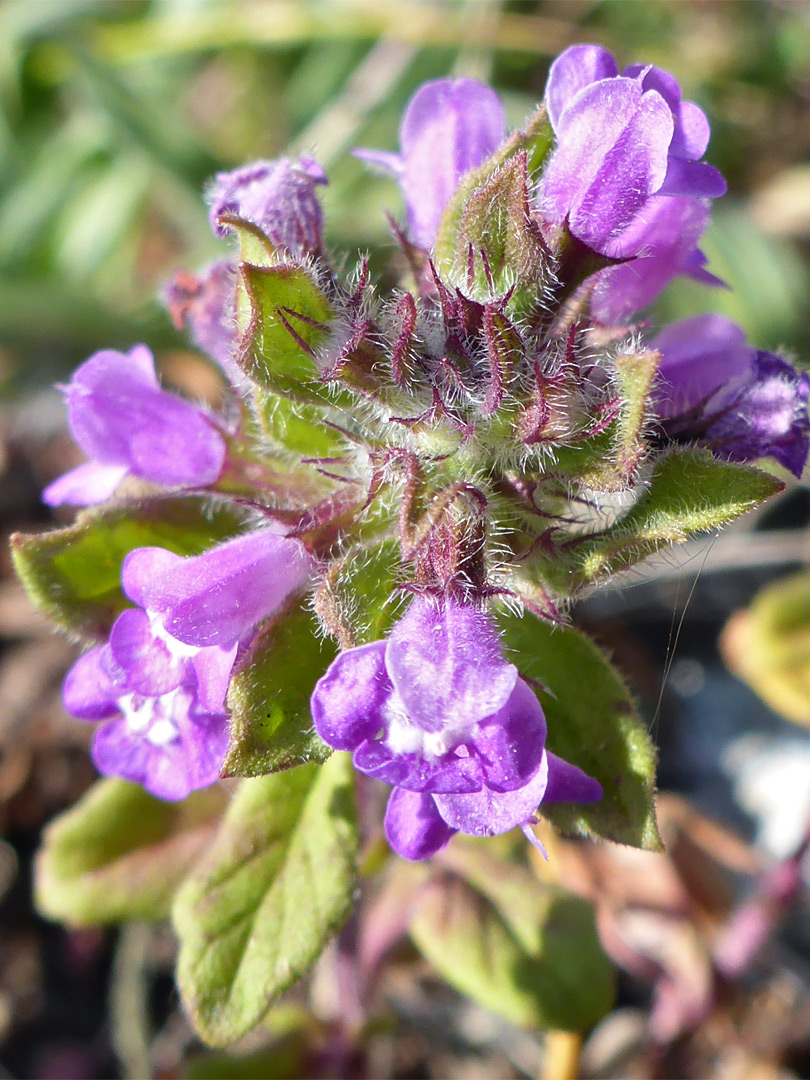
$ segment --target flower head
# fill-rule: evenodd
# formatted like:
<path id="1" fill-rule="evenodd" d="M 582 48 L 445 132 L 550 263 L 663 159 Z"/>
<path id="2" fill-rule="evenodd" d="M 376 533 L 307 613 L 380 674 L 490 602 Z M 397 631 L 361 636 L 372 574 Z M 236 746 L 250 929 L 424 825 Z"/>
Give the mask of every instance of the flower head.
<path id="1" fill-rule="evenodd" d="M 553 62 L 545 92 L 549 116 L 558 144 L 544 171 L 538 194 L 540 209 L 551 222 L 567 225 L 571 233 L 595 251 L 615 257 L 633 255 L 623 234 L 653 195 L 710 198 L 725 194 L 725 183 L 716 169 L 699 161 L 708 145 L 709 125 L 703 112 L 693 103 L 682 101 L 678 82 L 668 73 L 655 67 L 629 66 L 621 76 L 613 56 L 596 45 L 575 45 Z"/>
<path id="2" fill-rule="evenodd" d="M 411 240 L 423 249 L 431 249 L 435 241 L 443 212 L 463 176 L 491 156 L 506 136 L 506 128 L 503 107 L 496 93 L 482 83 L 469 79 L 441 79 L 423 84 L 409 101 L 400 126 L 400 154 L 359 148 L 353 152 L 356 156 L 393 174 L 402 189 L 408 216 L 408 229 Z"/>
<path id="3" fill-rule="evenodd" d="M 415 599 L 388 639 L 341 653 L 316 686 L 311 705 L 316 730 L 331 747 L 354 751 L 354 764 L 360 771 L 394 785 L 384 824 L 390 844 L 400 855 L 412 859 L 426 858 L 444 846 L 456 831 L 482 836 L 496 834 L 530 822 L 551 781 L 548 773 L 563 770 L 566 780 L 555 779 L 559 791 L 576 801 L 593 801 L 601 797 L 601 787 L 575 767 L 560 762 L 545 750 L 546 722 L 538 700 L 513 665 L 504 660 L 496 632 L 488 616 L 474 607 L 448 598 L 438 600 Z"/>
<path id="4" fill-rule="evenodd" d="M 810 449 L 810 421 L 808 417 L 808 395 L 810 384 L 807 373 L 798 373 L 789 363 L 778 356 L 749 346 L 741 329 L 721 315 L 703 315 L 671 325 L 651 343 L 661 354 L 657 410 L 670 432 L 682 438 L 700 437 L 718 455 L 734 461 L 750 461 L 771 455 L 796 476 L 801 476 Z"/>
<path id="5" fill-rule="evenodd" d="M 308 557 L 298 542 L 264 530 L 232 539 L 198 556 L 182 557 L 160 548 L 136 548 L 125 560 L 122 574 L 125 593 L 142 607 L 125 610 L 114 622 L 108 643 L 83 655 L 65 679 L 63 694 L 66 710 L 82 719 L 108 721 L 96 734 L 92 753 L 100 771 L 140 783 L 159 798 L 175 799 L 218 778 L 227 745 L 227 719 L 224 706 L 230 675 L 240 647 L 247 644 L 257 624 L 276 610 L 290 592 L 302 584 L 311 569 Z"/>
<path id="6" fill-rule="evenodd" d="M 321 254 L 323 246 L 323 214 L 316 192 L 316 187 L 327 183 L 327 177 L 321 166 L 311 158 L 305 157 L 297 161 L 284 158 L 271 161 L 258 161 L 229 172 L 217 174 L 208 194 L 211 226 L 217 235 L 224 236 L 228 228 L 220 222 L 221 215 L 235 215 L 259 227 L 276 246 L 295 259 Z"/>
<path id="7" fill-rule="evenodd" d="M 132 688 L 125 671 L 118 666 L 109 644 L 96 647 L 81 657 L 67 674 L 63 689 L 63 701 L 68 712 L 81 719 L 103 722 L 95 733 L 92 749 L 93 760 L 102 774 L 119 776 L 139 784 L 158 798 L 176 800 L 184 798 L 192 791 L 209 785 L 219 778 L 228 742 L 227 716 L 222 708 L 210 709 L 201 702 L 193 669 L 189 669 L 180 683 L 164 694 L 146 695 Z"/>
<path id="8" fill-rule="evenodd" d="M 160 387 L 155 372 L 152 354 L 141 344 L 126 354 L 111 350 L 98 352 L 78 368 L 64 390 L 71 432 L 75 441 L 91 460 L 63 475 L 45 489 L 42 498 L 48 505 L 93 505 L 107 499 L 127 474 L 168 487 L 202 487 L 217 481 L 226 459 L 226 443 L 210 417 L 199 408 Z"/>

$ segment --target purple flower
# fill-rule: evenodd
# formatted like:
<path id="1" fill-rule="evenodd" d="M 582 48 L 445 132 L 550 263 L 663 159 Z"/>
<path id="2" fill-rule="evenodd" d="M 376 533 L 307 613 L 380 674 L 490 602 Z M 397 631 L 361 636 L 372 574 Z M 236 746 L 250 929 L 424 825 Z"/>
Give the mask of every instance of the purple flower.
<path id="1" fill-rule="evenodd" d="M 634 220 L 623 232 L 620 239 L 622 250 L 638 253 L 636 258 L 624 264 L 601 271 L 595 279 L 590 304 L 591 313 L 598 322 L 605 326 L 624 325 L 655 299 L 676 275 L 685 275 L 709 285 L 723 285 L 722 281 L 704 269 L 706 258 L 696 245 L 708 225 L 709 209 L 705 200 L 655 196 L 650 198 Z"/>
<path id="2" fill-rule="evenodd" d="M 390 845 L 403 857 L 417 861 L 438 852 L 457 831 L 479 836 L 497 834 L 530 822 L 544 796 L 567 801 L 596 801 L 603 795 L 599 783 L 545 750 L 546 720 L 534 693 L 502 655 L 498 637 L 486 613 L 448 598 L 437 601 L 417 598 L 387 639 L 349 650 L 335 660 L 315 688 L 310 705 L 317 732 L 333 748 L 353 751 L 356 768 L 393 786 L 384 825 Z"/>
<path id="3" fill-rule="evenodd" d="M 168 800 L 184 799 L 191 791 L 210 785 L 219 778 L 228 743 L 228 720 L 223 708 L 209 709 L 201 703 L 193 670 L 189 669 L 181 683 L 167 693 L 148 697 L 133 690 L 123 670 L 117 665 L 109 645 L 96 647 L 81 657 L 67 674 L 63 689 L 63 699 L 66 710 L 78 718 L 102 723 L 95 733 L 92 748 L 94 762 L 101 774 L 119 776 L 138 784 L 157 797 Z"/>
<path id="4" fill-rule="evenodd" d="M 575 45 L 553 62 L 545 91 L 549 116 L 558 144 L 546 167 L 538 191 L 539 205 L 547 218 L 557 224 L 566 224 L 573 235 L 598 252 L 615 257 L 635 254 L 622 235 L 653 194 L 696 198 L 716 197 L 725 193 L 726 184 L 715 168 L 697 160 L 705 153 L 710 129 L 704 113 L 695 104 L 682 101 L 677 80 L 662 69 L 632 65 L 620 76 L 613 55 L 595 45 Z"/>
<path id="5" fill-rule="evenodd" d="M 463 176 L 491 156 L 506 136 L 506 128 L 503 107 L 496 93 L 489 87 L 471 79 L 441 79 L 423 84 L 409 101 L 400 126 L 400 154 L 367 149 L 355 149 L 355 156 L 392 173 L 401 187 L 408 215 L 408 229 L 411 240 L 423 249 L 430 249 L 434 244 L 443 212 Z"/>
<path id="6" fill-rule="evenodd" d="M 106 500 L 127 474 L 168 487 L 202 487 L 216 482 L 226 459 L 226 443 L 211 418 L 199 408 L 162 389 L 156 377 L 152 355 L 146 346 L 138 345 L 127 354 L 109 350 L 98 352 L 77 369 L 65 390 L 70 429 L 76 443 L 92 460 L 63 475 L 44 490 L 42 498 L 48 505 L 92 505 Z"/>
<path id="7" fill-rule="evenodd" d="M 248 642 L 257 624 L 277 609 L 290 592 L 302 584 L 310 570 L 310 559 L 299 542 L 264 530 L 237 537 L 198 556 L 182 557 L 160 548 L 137 548 L 125 558 L 122 575 L 125 593 L 142 607 L 124 611 L 113 625 L 108 643 L 83 655 L 66 677 L 63 693 L 66 709 L 78 718 L 107 722 L 96 732 L 92 755 L 101 773 L 121 776 L 140 784 L 160 798 L 178 799 L 218 778 L 227 745 L 227 718 L 224 706 L 230 676 L 239 648 Z"/>
<path id="8" fill-rule="evenodd" d="M 125 594 L 151 616 L 158 616 L 165 632 L 179 642 L 202 649 L 213 647 L 228 650 L 243 639 L 261 620 L 279 607 L 289 594 L 303 584 L 313 567 L 310 558 L 299 541 L 263 529 L 231 539 L 197 556 L 184 557 L 158 547 L 138 548 L 129 553 L 122 564 L 122 580 Z"/>
<path id="9" fill-rule="evenodd" d="M 217 235 L 224 236 L 228 230 L 219 220 L 222 214 L 235 215 L 259 227 L 275 246 L 295 259 L 321 254 L 323 246 L 322 226 L 323 217 L 315 186 L 327 183 L 327 177 L 321 166 L 311 158 L 305 157 L 296 162 L 286 158 L 269 161 L 258 161 L 229 172 L 217 174 L 208 194 L 210 224 Z"/>
<path id="10" fill-rule="evenodd" d="M 194 344 L 219 363 L 233 385 L 238 385 L 245 379 L 235 360 L 237 337 L 236 312 L 236 273 L 234 265 L 228 261 L 220 261 L 206 268 L 199 277 L 184 272 L 176 275 L 164 289 L 164 300 L 178 330 L 188 327 Z"/>
<path id="11" fill-rule="evenodd" d="M 769 352 L 759 351 L 747 344 L 743 330 L 719 315 L 703 315 L 671 325 L 651 343 L 661 354 L 657 410 L 670 434 L 682 439 L 701 438 L 716 454 L 729 460 L 746 462 L 770 455 L 800 478 L 810 449 L 810 422 L 808 418 L 808 395 L 810 383 L 807 373 L 798 373 L 788 362 Z"/>

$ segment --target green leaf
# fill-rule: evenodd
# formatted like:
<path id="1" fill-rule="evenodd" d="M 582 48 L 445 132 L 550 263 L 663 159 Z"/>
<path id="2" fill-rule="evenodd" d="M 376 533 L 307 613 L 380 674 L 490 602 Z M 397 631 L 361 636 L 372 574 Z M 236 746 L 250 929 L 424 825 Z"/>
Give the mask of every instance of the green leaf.
<path id="1" fill-rule="evenodd" d="M 324 766 L 308 765 L 272 776 L 243 781 L 208 852 L 178 893 L 173 916 L 180 944 L 177 979 L 182 998 L 200 1038 L 213 1046 L 231 1045 L 260 1022 L 278 997 L 308 970 L 349 912 L 354 886 L 357 841 L 351 760 L 349 754 L 335 753 Z"/>
<path id="2" fill-rule="evenodd" d="M 670 544 L 684 542 L 690 535 L 727 524 L 785 487 L 780 480 L 753 467 L 718 460 L 705 450 L 677 450 L 660 458 L 651 476 L 646 490 L 627 514 L 613 527 L 603 532 L 562 541 L 554 552 L 545 550 L 527 561 L 527 570 L 561 593 L 571 595 L 588 585 L 629 567 Z"/>
<path id="3" fill-rule="evenodd" d="M 178 804 L 156 799 L 138 786 L 119 779 L 100 780 L 74 807 L 49 824 L 36 862 L 35 887 L 37 907 L 44 916 L 78 926 L 107 924 L 132 919 L 162 919 L 168 916 L 174 894 L 191 866 L 210 842 L 215 820 L 225 807 L 224 793 L 218 786 L 198 792 Z"/>
<path id="4" fill-rule="evenodd" d="M 530 615 L 506 615 L 500 620 L 506 650 L 523 675 L 537 681 L 548 690 L 539 694 L 548 724 L 548 749 L 583 769 L 602 784 L 604 796 L 600 802 L 588 805 L 570 804 L 541 805 L 540 812 L 564 832 L 605 839 L 648 850 L 661 850 L 654 809 L 656 751 L 620 675 L 587 637 L 573 627 L 554 627 Z"/>
<path id="5" fill-rule="evenodd" d="M 228 705 L 231 716 L 229 749 L 223 767 L 224 775 L 252 777 L 265 775 L 311 761 L 325 761 L 331 752 L 314 731 L 309 708 L 309 701 L 316 682 L 334 657 L 337 650 L 332 642 L 319 637 L 317 623 L 311 612 L 297 606 L 283 609 L 263 628 L 230 683 Z"/>
<path id="6" fill-rule="evenodd" d="M 92 641 L 104 636 L 119 613 L 130 604 L 121 590 L 120 577 L 122 560 L 133 549 L 144 546 L 160 546 L 182 555 L 197 554 L 240 531 L 243 523 L 243 513 L 233 506 L 192 497 L 179 497 L 115 503 L 103 509 L 81 512 L 72 526 L 41 534 L 15 534 L 11 539 L 11 551 L 15 568 L 34 604 L 49 615 L 61 628 Z"/>
<path id="7" fill-rule="evenodd" d="M 353 548 L 345 556 L 331 564 L 316 595 L 315 608 L 323 627 L 345 648 L 368 643 L 383 637 L 391 626 L 399 609 L 393 598 L 401 560 L 398 541 L 388 539 L 367 548 Z"/>
<path id="8" fill-rule="evenodd" d="M 519 1025 L 583 1031 L 608 1011 L 613 1000 L 613 967 L 600 946 L 590 903 L 539 881 L 527 870 L 485 853 L 479 845 L 457 840 L 440 856 L 441 865 L 450 867 L 455 875 L 429 885 L 416 901 L 409 931 L 417 946 L 451 984 L 486 1007 Z"/>
<path id="9" fill-rule="evenodd" d="M 318 372 L 312 353 L 326 340 L 327 327 L 333 316 L 333 310 L 325 295 L 303 267 L 290 265 L 264 266 L 243 264 L 240 268 L 240 307 L 247 307 L 245 314 L 249 320 L 240 347 L 239 364 L 254 383 L 275 393 L 317 401 L 324 395 L 315 389 Z"/>

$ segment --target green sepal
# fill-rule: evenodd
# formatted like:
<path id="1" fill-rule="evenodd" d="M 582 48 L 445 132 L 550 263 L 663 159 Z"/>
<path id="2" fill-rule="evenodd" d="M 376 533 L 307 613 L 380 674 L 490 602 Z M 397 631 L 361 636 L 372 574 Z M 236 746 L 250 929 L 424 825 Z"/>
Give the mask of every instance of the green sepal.
<path id="1" fill-rule="evenodd" d="M 123 559 L 133 549 L 146 546 L 160 546 L 181 555 L 194 555 L 240 532 L 244 521 L 243 512 L 235 505 L 192 497 L 162 498 L 112 503 L 103 508 L 82 511 L 72 526 L 41 534 L 14 534 L 11 539 L 11 552 L 15 568 L 34 604 L 49 615 L 59 627 L 92 642 L 104 637 L 118 614 L 131 604 L 122 592 L 120 578 Z"/>
<path id="2" fill-rule="evenodd" d="M 461 181 L 443 213 L 438 232 L 434 253 L 434 259 L 439 271 L 453 266 L 459 249 L 459 238 L 464 212 L 470 197 L 493 177 L 511 159 L 521 151 L 525 157 L 528 176 L 532 179 L 543 166 L 553 147 L 554 135 L 544 106 L 540 106 L 523 129 L 513 133 L 490 158 L 477 168 L 470 171 Z"/>
<path id="3" fill-rule="evenodd" d="M 782 481 L 754 467 L 718 460 L 706 450 L 689 449 L 673 451 L 659 458 L 645 490 L 631 510 L 612 527 L 596 534 L 567 539 L 562 535 L 554 540 L 554 549 L 535 553 L 525 564 L 526 572 L 562 595 L 574 595 L 585 587 L 633 565 L 669 545 L 686 541 L 691 535 L 727 524 L 785 488 Z"/>
<path id="4" fill-rule="evenodd" d="M 239 310 L 244 332 L 239 346 L 238 363 L 252 382 L 274 393 L 317 402 L 325 398 L 325 391 L 316 384 L 320 375 L 313 354 L 325 342 L 334 312 L 329 300 L 304 267 L 285 264 L 269 266 L 244 263 L 239 268 Z"/>
<path id="5" fill-rule="evenodd" d="M 349 912 L 354 888 L 357 835 L 351 756 L 336 752 L 322 767 L 312 764 L 267 777 L 243 780 L 208 851 L 181 888 L 174 905 L 173 920 L 180 943 L 177 978 L 182 999 L 198 1035 L 211 1046 L 229 1046 L 258 1024 L 279 996 L 308 970 Z"/>
<path id="6" fill-rule="evenodd" d="M 548 723 L 547 749 L 581 768 L 603 785 L 603 800 L 592 804 L 541 804 L 539 811 L 564 832 L 609 840 L 651 851 L 662 850 L 654 809 L 656 751 L 623 680 L 603 654 L 584 634 L 572 627 L 554 627 L 527 613 L 522 616 L 504 615 L 500 622 L 507 654 L 521 673 L 546 688 L 538 694 Z"/>
<path id="7" fill-rule="evenodd" d="M 337 652 L 333 643 L 319 635 L 316 621 L 312 613 L 297 605 L 280 610 L 264 627 L 231 680 L 228 695 L 228 709 L 231 717 L 229 746 L 223 767 L 223 775 L 250 777 L 261 776 L 312 761 L 325 762 L 331 752 L 313 729 L 308 702 L 316 683 Z"/>
<path id="8" fill-rule="evenodd" d="M 135 919 L 157 920 L 166 918 L 179 885 L 209 842 L 217 819 L 225 809 L 225 794 L 218 786 L 197 792 L 179 803 L 165 802 L 150 795 L 140 787 L 119 779 L 104 779 L 91 788 L 75 806 L 54 820 L 46 829 L 35 867 L 35 895 L 37 908 L 46 917 L 76 926 L 101 925 Z"/>
<path id="9" fill-rule="evenodd" d="M 592 906 L 586 901 L 536 879 L 527 869 L 501 860 L 485 851 L 481 844 L 456 838 L 440 857 L 441 865 L 454 873 L 428 885 L 416 899 L 409 929 L 416 946 L 453 987 L 517 1025 L 578 1031 L 590 1027 L 610 1009 L 614 995 L 613 969 L 598 940 Z"/>
<path id="10" fill-rule="evenodd" d="M 271 240 L 257 225 L 234 214 L 226 213 L 219 216 L 218 222 L 236 235 L 239 247 L 239 262 L 261 267 L 274 265 L 280 260 L 277 249 Z"/>
<path id="11" fill-rule="evenodd" d="M 441 279 L 459 288 L 470 298 L 483 302 L 505 294 L 514 286 L 517 290 L 532 289 L 532 296 L 537 285 L 549 276 L 551 254 L 531 210 L 527 152 L 521 149 L 489 174 L 467 195 L 457 221 L 452 240 L 441 247 L 437 244 L 436 265 Z"/>

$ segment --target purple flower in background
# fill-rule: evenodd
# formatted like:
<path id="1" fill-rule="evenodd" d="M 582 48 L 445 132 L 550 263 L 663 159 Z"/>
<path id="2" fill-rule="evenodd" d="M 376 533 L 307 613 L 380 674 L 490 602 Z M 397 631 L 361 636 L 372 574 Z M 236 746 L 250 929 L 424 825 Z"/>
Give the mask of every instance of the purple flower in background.
<path id="1" fill-rule="evenodd" d="M 42 498 L 48 505 L 93 505 L 107 499 L 127 474 L 168 487 L 204 487 L 218 480 L 226 458 L 226 442 L 210 417 L 201 409 L 160 387 L 155 373 L 153 357 L 147 347 L 139 344 L 126 354 L 108 349 L 95 354 L 79 367 L 64 390 L 71 433 L 77 444 L 91 460 L 63 475 L 44 490 Z"/>
<path id="2" fill-rule="evenodd" d="M 235 360 L 237 336 L 236 313 L 236 271 L 233 263 L 223 260 L 205 268 L 199 277 L 185 272 L 177 274 L 164 289 L 164 300 L 178 331 L 188 327 L 194 344 L 219 364 L 233 385 L 240 385 L 245 379 Z"/>
<path id="3" fill-rule="evenodd" d="M 677 275 L 686 275 L 707 285 L 722 286 L 723 282 L 705 269 L 706 258 L 697 245 L 709 222 L 709 208 L 704 200 L 653 196 L 621 235 L 621 242 L 623 250 L 639 252 L 637 257 L 621 265 L 601 271 L 593 280 L 594 286 L 590 303 L 590 310 L 595 319 L 604 326 L 623 325 L 651 303 Z"/>
<path id="4" fill-rule="evenodd" d="M 401 187 L 408 215 L 408 229 L 411 240 L 423 249 L 430 249 L 434 244 L 443 212 L 463 176 L 491 156 L 505 138 L 506 128 L 503 107 L 496 93 L 485 85 L 471 79 L 441 79 L 423 84 L 410 100 L 400 125 L 400 154 L 357 148 L 354 155 L 392 173 Z"/>
<path id="5" fill-rule="evenodd" d="M 809 378 L 776 355 L 747 345 L 744 332 L 729 320 L 719 315 L 702 315 L 669 326 L 651 343 L 661 354 L 657 410 L 670 434 L 680 438 L 700 437 L 716 454 L 729 460 L 746 462 L 771 455 L 797 477 L 801 476 L 810 449 L 810 421 L 808 417 Z"/>
<path id="6" fill-rule="evenodd" d="M 297 161 L 285 158 L 269 161 L 258 161 L 229 172 L 217 174 L 208 193 L 210 224 L 217 235 L 224 236 L 228 228 L 218 221 L 223 214 L 235 215 L 259 227 L 277 248 L 281 248 L 295 259 L 321 254 L 323 246 L 322 226 L 323 220 L 322 210 L 316 193 L 316 187 L 327 183 L 327 177 L 321 166 L 311 158 L 305 157 Z"/>
<path id="7" fill-rule="evenodd" d="M 653 195 L 710 198 L 725 194 L 726 184 L 717 170 L 697 160 L 704 154 L 710 134 L 706 117 L 695 104 L 682 101 L 677 80 L 662 69 L 632 65 L 620 77 L 614 56 L 596 45 L 575 45 L 565 51 L 552 64 L 546 89 L 546 103 L 558 144 L 541 178 L 538 194 L 540 208 L 553 223 L 567 225 L 571 233 L 595 251 L 618 258 L 635 254 L 622 235 Z"/>
<path id="8" fill-rule="evenodd" d="M 182 800 L 192 791 L 209 785 L 219 778 L 228 742 L 228 720 L 223 708 L 209 709 L 201 703 L 193 670 L 189 670 L 180 684 L 167 693 L 153 696 L 141 695 L 130 686 L 125 673 L 116 663 L 110 645 L 96 647 L 81 657 L 68 673 L 62 690 L 65 709 L 78 718 L 102 723 L 95 733 L 91 753 L 97 768 L 104 775 L 119 776 L 138 784 L 157 797 L 168 800 Z"/>
<path id="9" fill-rule="evenodd" d="M 386 835 L 394 850 L 407 859 L 424 859 L 440 850 L 458 830 L 476 836 L 493 835 L 530 822 L 541 800 L 596 802 L 603 795 L 600 785 L 575 767 L 545 751 L 546 725 L 542 709 L 533 692 L 504 658 L 490 617 L 475 608 L 447 598 L 440 601 L 416 599 L 387 639 L 346 651 L 335 660 L 315 688 L 310 705 L 316 729 L 325 742 L 337 749 L 353 751 L 357 769 L 394 786 L 385 818 Z"/>

